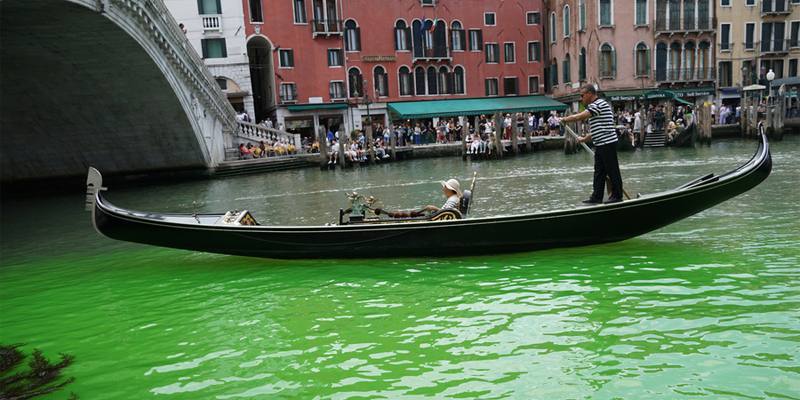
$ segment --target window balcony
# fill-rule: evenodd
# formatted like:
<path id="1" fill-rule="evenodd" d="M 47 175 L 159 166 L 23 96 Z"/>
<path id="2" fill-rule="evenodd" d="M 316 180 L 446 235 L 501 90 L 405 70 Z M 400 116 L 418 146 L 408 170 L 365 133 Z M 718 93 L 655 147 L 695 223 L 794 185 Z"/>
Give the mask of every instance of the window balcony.
<path id="1" fill-rule="evenodd" d="M 653 71 L 656 81 L 661 82 L 696 82 L 711 81 L 715 80 L 715 69 L 710 67 L 708 68 L 677 68 L 657 69 Z"/>
<path id="2" fill-rule="evenodd" d="M 791 14 L 791 3 L 787 0 L 777 0 L 774 5 L 769 1 L 763 1 L 761 9 L 761 16 L 785 16 Z"/>
<path id="3" fill-rule="evenodd" d="M 444 46 L 437 48 L 425 48 L 420 51 L 416 48 L 413 52 L 413 62 L 424 61 L 448 61 L 452 59 L 452 57 L 450 54 L 449 47 Z"/>
<path id="4" fill-rule="evenodd" d="M 313 38 L 314 37 L 322 36 L 325 37 L 342 35 L 343 31 L 342 24 L 342 20 L 336 19 L 316 19 L 311 22 Z"/>
<path id="5" fill-rule="evenodd" d="M 222 20 L 221 15 L 202 15 L 202 25 L 204 33 L 207 32 L 222 32 Z"/>
<path id="6" fill-rule="evenodd" d="M 285 92 L 280 94 L 280 99 L 279 97 L 280 104 L 293 104 L 297 102 L 297 96 L 296 89 L 294 89 L 289 92 Z"/>
<path id="7" fill-rule="evenodd" d="M 659 17 L 651 24 L 651 28 L 654 31 L 656 36 L 661 35 L 669 35 L 697 33 L 713 32 L 716 25 L 716 17 L 712 20 L 711 18 L 687 19 L 682 19 L 676 23 L 672 20 L 668 25 L 666 17 Z"/>
<path id="8" fill-rule="evenodd" d="M 761 42 L 759 47 L 763 55 L 777 55 L 784 54 L 788 53 L 789 49 L 792 44 L 797 45 L 796 40 L 794 43 L 790 40 L 772 40 Z"/>

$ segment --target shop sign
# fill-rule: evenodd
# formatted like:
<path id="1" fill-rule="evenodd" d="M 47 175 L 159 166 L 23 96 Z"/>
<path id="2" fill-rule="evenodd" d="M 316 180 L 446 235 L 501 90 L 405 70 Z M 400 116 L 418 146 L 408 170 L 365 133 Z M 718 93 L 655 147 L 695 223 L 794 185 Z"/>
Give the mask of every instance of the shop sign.
<path id="1" fill-rule="evenodd" d="M 396 56 L 392 55 L 367 55 L 361 57 L 361 61 L 364 62 L 392 62 L 396 61 Z"/>

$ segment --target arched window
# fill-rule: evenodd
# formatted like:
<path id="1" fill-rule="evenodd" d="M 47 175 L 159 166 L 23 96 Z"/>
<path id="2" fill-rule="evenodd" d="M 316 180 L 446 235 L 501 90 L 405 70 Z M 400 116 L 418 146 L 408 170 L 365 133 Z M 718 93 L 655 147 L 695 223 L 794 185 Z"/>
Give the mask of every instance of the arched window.
<path id="1" fill-rule="evenodd" d="M 413 95 L 413 90 L 412 79 L 410 71 L 408 67 L 403 66 L 399 70 L 399 90 L 401 96 Z"/>
<path id="2" fill-rule="evenodd" d="M 647 46 L 643 41 L 637 44 L 635 51 L 635 68 L 637 77 L 644 77 L 649 76 L 650 62 L 650 54 L 649 50 Z"/>
<path id="3" fill-rule="evenodd" d="M 680 77 L 681 61 L 682 47 L 681 43 L 677 42 L 673 42 L 670 44 L 669 59 L 669 71 L 668 75 L 670 80 L 678 80 Z"/>
<path id="4" fill-rule="evenodd" d="M 348 77 L 349 97 L 357 98 L 364 95 L 363 86 L 363 77 L 360 70 L 355 67 L 353 67 L 348 70 Z"/>
<path id="5" fill-rule="evenodd" d="M 428 94 L 434 95 L 438 93 L 438 79 L 437 69 L 431 65 L 427 70 Z"/>
<path id="6" fill-rule="evenodd" d="M 463 28 L 461 23 L 457 21 L 453 21 L 451 24 L 451 50 L 456 51 L 463 51 L 465 46 L 466 38 L 466 34 Z"/>
<path id="7" fill-rule="evenodd" d="M 439 57 L 447 57 L 447 44 L 446 23 L 442 20 L 438 20 L 435 24 L 433 35 L 433 44 L 434 56 Z"/>
<path id="8" fill-rule="evenodd" d="M 465 81 L 464 73 L 464 69 L 460 66 L 454 67 L 453 77 L 454 75 L 454 94 L 465 94 L 464 80 Z"/>
<path id="9" fill-rule="evenodd" d="M 412 23 L 412 35 L 413 51 L 414 57 L 421 57 L 424 55 L 424 51 L 422 22 L 419 20 L 414 20 Z M 420 94 L 419 90 L 417 93 Z"/>
<path id="10" fill-rule="evenodd" d="M 701 41 L 698 46 L 697 66 L 699 73 L 699 78 L 706 80 L 714 78 L 711 75 L 712 73 L 709 67 L 710 63 L 709 55 L 710 43 L 706 41 Z"/>
<path id="11" fill-rule="evenodd" d="M 346 51 L 361 51 L 360 34 L 360 29 L 354 20 L 347 20 L 345 23 L 345 43 Z"/>
<path id="12" fill-rule="evenodd" d="M 565 37 L 569 37 L 570 35 L 570 9 L 569 5 L 565 5 L 563 9 L 562 23 L 563 27 L 563 36 Z"/>
<path id="13" fill-rule="evenodd" d="M 382 66 L 376 66 L 373 71 L 373 75 L 374 89 L 376 96 L 383 97 L 388 96 L 388 76 L 385 70 Z"/>
<path id="14" fill-rule="evenodd" d="M 426 56 L 430 55 L 432 50 L 434 46 L 434 34 L 432 29 L 423 29 L 423 46 L 425 50 Z M 430 25 L 428 24 L 433 24 L 433 20 L 426 20 L 423 26 L 426 27 Z"/>
<path id="15" fill-rule="evenodd" d="M 555 12 L 551 12 L 550 19 L 550 40 L 552 43 L 556 42 L 556 28 L 557 30 L 556 23 L 556 14 Z"/>
<path id="16" fill-rule="evenodd" d="M 427 94 L 426 87 L 426 74 L 424 68 L 420 66 L 415 69 L 415 75 L 416 95 L 423 95 Z"/>
<path id="17" fill-rule="evenodd" d="M 563 79 L 564 83 L 567 83 L 571 82 L 571 59 L 569 53 L 567 53 L 562 63 L 563 64 L 562 69 Z"/>
<path id="18" fill-rule="evenodd" d="M 683 10 L 684 12 L 684 20 L 683 22 L 684 26 L 684 30 L 695 30 L 696 28 L 695 18 L 696 0 L 684 0 Z"/>
<path id="19" fill-rule="evenodd" d="M 550 71 L 551 78 L 551 82 L 552 86 L 554 86 L 558 85 L 558 64 L 557 59 L 553 58 L 550 66 L 551 68 L 551 73 Z"/>
<path id="20" fill-rule="evenodd" d="M 585 81 L 586 79 L 586 50 L 585 48 L 581 48 L 579 56 L 579 81 Z"/>
<path id="21" fill-rule="evenodd" d="M 411 39 L 410 28 L 408 28 L 406 22 L 402 20 L 398 20 L 395 25 L 395 50 L 404 51 L 410 50 L 411 46 Z"/>
<path id="22" fill-rule="evenodd" d="M 668 52 L 666 43 L 660 41 L 656 46 L 656 81 L 665 81 L 667 76 L 667 60 Z"/>
<path id="23" fill-rule="evenodd" d="M 583 32 L 586 28 L 586 3 L 585 5 L 586 0 L 580 0 L 578 1 L 579 15 L 579 23 L 578 30 Z"/>
<path id="24" fill-rule="evenodd" d="M 439 84 L 439 94 L 452 94 L 452 84 L 451 79 L 452 77 L 447 67 L 441 66 L 439 69 L 439 78 L 438 76 Z"/>
<path id="25" fill-rule="evenodd" d="M 695 43 L 692 41 L 687 41 L 684 45 L 684 53 L 683 57 L 684 61 L 683 70 L 683 80 L 693 80 L 695 76 L 696 71 L 696 66 L 695 51 L 696 53 Z"/>
<path id="26" fill-rule="evenodd" d="M 680 0 L 668 0 L 669 26 L 669 31 L 676 31 L 680 30 L 681 10 L 680 4 Z"/>
<path id="27" fill-rule="evenodd" d="M 616 74 L 616 60 L 615 51 L 612 46 L 608 43 L 603 43 L 600 47 L 600 53 L 599 76 L 601 78 L 614 78 Z"/>

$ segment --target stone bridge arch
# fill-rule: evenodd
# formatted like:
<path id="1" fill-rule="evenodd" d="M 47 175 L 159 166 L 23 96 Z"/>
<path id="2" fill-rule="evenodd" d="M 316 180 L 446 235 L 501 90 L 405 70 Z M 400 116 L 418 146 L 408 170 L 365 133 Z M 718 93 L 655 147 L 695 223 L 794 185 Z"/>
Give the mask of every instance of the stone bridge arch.
<path id="1" fill-rule="evenodd" d="M 89 164 L 109 173 L 142 173 L 170 170 L 208 170 L 222 161 L 238 128 L 233 109 L 160 0 L 5 0 L 0 2 L 0 147 L 0 173 L 3 182 L 84 175 Z"/>

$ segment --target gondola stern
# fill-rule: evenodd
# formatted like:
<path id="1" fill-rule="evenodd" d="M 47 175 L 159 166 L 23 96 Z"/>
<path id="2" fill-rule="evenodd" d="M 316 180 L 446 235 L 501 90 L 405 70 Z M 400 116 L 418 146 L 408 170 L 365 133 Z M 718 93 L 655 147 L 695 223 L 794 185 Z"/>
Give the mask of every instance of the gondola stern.
<path id="1" fill-rule="evenodd" d="M 103 178 L 99 170 L 93 167 L 89 167 L 87 174 L 85 206 L 85 210 L 92 212 L 92 224 L 96 232 L 104 236 L 108 237 L 100 228 L 98 224 L 98 209 L 100 201 L 101 192 L 107 190 L 107 188 L 102 186 Z"/>

